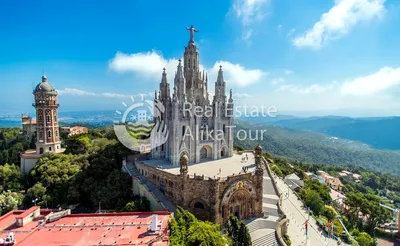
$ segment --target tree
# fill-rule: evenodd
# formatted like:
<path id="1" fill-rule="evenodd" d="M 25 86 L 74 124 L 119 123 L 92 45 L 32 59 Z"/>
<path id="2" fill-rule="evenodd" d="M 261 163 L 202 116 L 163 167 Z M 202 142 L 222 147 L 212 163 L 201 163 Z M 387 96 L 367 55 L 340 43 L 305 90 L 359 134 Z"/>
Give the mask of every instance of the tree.
<path id="1" fill-rule="evenodd" d="M 4 214 L 12 210 L 14 210 L 18 208 L 22 203 L 23 197 L 23 195 L 19 193 L 8 191 L 2 191 L 4 192 L 0 193 L 0 215 Z"/>
<path id="2" fill-rule="evenodd" d="M 365 232 L 361 232 L 356 238 L 356 240 L 360 245 L 361 246 L 373 246 L 374 244 L 374 240 L 369 234 Z"/>
<path id="3" fill-rule="evenodd" d="M 303 188 L 300 192 L 300 196 L 304 201 L 307 207 L 308 206 L 314 213 L 314 214 L 318 216 L 319 215 L 323 212 L 324 207 L 324 203 L 320 195 L 316 191 L 309 188 Z"/>
<path id="4" fill-rule="evenodd" d="M 197 220 L 194 215 L 178 206 L 175 218 L 172 219 L 169 224 L 170 232 L 170 242 L 172 246 L 225 246 L 230 244 L 230 240 L 223 235 L 220 230 L 220 226 L 218 224 L 214 224 L 210 222 L 205 222 Z"/>
<path id="5" fill-rule="evenodd" d="M 23 179 L 24 175 L 21 171 L 20 168 L 15 165 L 5 164 L 4 166 L 0 166 L 0 191 L 5 190 L 18 191 L 22 189 L 23 187 Z"/>
<path id="6" fill-rule="evenodd" d="M 332 221 L 337 217 L 337 213 L 335 209 L 333 207 L 329 206 L 325 206 L 324 211 L 324 216 L 329 220 L 327 221 Z"/>
<path id="7" fill-rule="evenodd" d="M 66 149 L 65 153 L 68 154 L 84 154 L 88 152 L 92 145 L 91 140 L 87 134 L 80 134 L 76 135 L 70 136 L 65 140 L 66 147 Z"/>
<path id="8" fill-rule="evenodd" d="M 236 216 L 232 215 L 228 218 L 227 225 L 226 225 L 228 233 L 232 240 L 232 244 L 235 245 L 252 246 L 251 239 L 248 229 L 244 223 L 243 221 L 239 221 L 239 220 Z"/>
<path id="9" fill-rule="evenodd" d="M 126 212 L 131 212 L 146 211 L 150 211 L 150 204 L 149 200 L 145 197 L 136 196 L 134 201 L 128 202 L 125 206 L 121 211 Z"/>

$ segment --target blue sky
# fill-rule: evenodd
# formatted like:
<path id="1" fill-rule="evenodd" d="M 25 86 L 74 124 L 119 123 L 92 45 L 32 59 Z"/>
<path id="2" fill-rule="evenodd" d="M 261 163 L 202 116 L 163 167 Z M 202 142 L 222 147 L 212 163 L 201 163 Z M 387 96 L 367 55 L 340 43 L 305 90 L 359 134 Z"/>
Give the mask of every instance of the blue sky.
<path id="1" fill-rule="evenodd" d="M 195 40 L 200 52 L 200 62 L 209 75 L 211 82 L 215 82 L 218 65 L 223 65 L 228 88 L 233 88 L 236 104 L 275 106 L 280 113 L 303 115 L 334 115 L 368 116 L 399 115 L 400 109 L 399 91 L 400 77 L 400 33 L 398 29 L 400 22 L 400 2 L 393 0 L 280 0 L 184 1 L 88 1 L 22 1 L 1 1 L 0 6 L 0 96 L 0 112 L 15 113 L 32 112 L 32 85 L 39 84 L 43 69 L 51 84 L 59 91 L 60 111 L 105 110 L 117 108 L 132 95 L 153 94 L 161 78 L 162 68 L 166 67 L 171 85 L 178 58 L 183 57 L 183 50 L 189 39 L 189 33 L 184 28 L 193 24 L 201 32 L 195 33 Z"/>

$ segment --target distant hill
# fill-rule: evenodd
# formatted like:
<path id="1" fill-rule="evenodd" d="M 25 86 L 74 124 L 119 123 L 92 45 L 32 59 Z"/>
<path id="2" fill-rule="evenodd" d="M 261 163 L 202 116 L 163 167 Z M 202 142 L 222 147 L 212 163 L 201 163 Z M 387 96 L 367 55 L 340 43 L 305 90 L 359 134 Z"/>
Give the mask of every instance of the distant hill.
<path id="1" fill-rule="evenodd" d="M 240 141 L 235 138 L 235 144 L 247 148 L 254 148 L 259 142 L 264 147 L 265 151 L 272 153 L 274 155 L 283 156 L 301 161 L 314 163 L 349 166 L 358 166 L 372 170 L 400 175 L 400 151 L 382 150 L 373 149 L 361 143 L 349 141 L 344 139 L 337 138 L 333 138 L 327 135 L 313 132 L 289 129 L 257 123 L 238 120 L 236 124 L 236 129 L 253 130 L 266 130 L 262 140 L 246 140 Z"/>
<path id="2" fill-rule="evenodd" d="M 362 142 L 369 145 L 374 148 L 379 149 L 400 150 L 400 117 L 385 117 L 363 118 L 356 118 L 332 116 L 327 116 L 325 117 L 293 118 L 285 119 L 278 117 L 272 120 L 269 118 L 250 118 L 247 120 L 258 123 L 263 123 L 271 125 L 294 129 L 307 130 L 326 134 L 331 136 Z"/>

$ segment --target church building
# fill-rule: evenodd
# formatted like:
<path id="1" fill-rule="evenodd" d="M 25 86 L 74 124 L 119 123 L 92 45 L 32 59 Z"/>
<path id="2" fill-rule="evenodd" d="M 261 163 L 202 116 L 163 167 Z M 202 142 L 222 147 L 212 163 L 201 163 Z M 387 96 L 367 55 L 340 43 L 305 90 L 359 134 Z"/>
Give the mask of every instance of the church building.
<path id="1" fill-rule="evenodd" d="M 176 206 L 180 206 L 187 209 L 200 219 L 212 221 L 224 225 L 231 214 L 235 215 L 240 219 L 247 219 L 263 215 L 263 168 L 265 164 L 262 154 L 262 146 L 257 146 L 254 151 L 234 153 L 233 148 L 233 98 L 231 89 L 228 95 L 222 67 L 219 67 L 217 78 L 214 84 L 215 93 L 211 99 L 209 92 L 209 79 L 207 73 L 200 71 L 199 52 L 194 40 L 194 33 L 198 31 L 192 26 L 186 29 L 190 31 L 190 38 L 184 50 L 183 61 L 179 59 L 175 73 L 172 94 L 165 69 L 162 73 L 159 91 L 155 93 L 154 106 L 154 117 L 159 126 L 161 133 L 168 129 L 168 136 L 165 142 L 156 143 L 152 142 L 153 147 L 150 154 L 138 156 L 134 161 L 135 168 L 142 176 L 153 184 Z"/>

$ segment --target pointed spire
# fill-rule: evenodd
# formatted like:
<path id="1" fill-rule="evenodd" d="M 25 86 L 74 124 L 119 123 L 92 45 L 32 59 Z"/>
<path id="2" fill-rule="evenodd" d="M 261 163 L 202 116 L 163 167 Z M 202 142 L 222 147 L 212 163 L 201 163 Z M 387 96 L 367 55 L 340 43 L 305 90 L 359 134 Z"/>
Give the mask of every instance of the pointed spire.
<path id="1" fill-rule="evenodd" d="M 217 82 L 220 83 L 222 83 L 224 81 L 223 76 L 222 64 L 221 66 L 220 64 L 220 68 L 218 72 Z"/>
<path id="2" fill-rule="evenodd" d="M 162 78 L 161 83 L 164 84 L 168 83 L 167 78 L 166 70 L 167 69 L 163 68 Z"/>
<path id="3" fill-rule="evenodd" d="M 204 82 L 205 77 L 205 73 L 203 69 L 202 79 Z"/>
<path id="4" fill-rule="evenodd" d="M 183 76 L 183 67 L 181 61 L 183 60 L 179 59 L 178 61 L 179 61 L 177 68 L 177 72 L 176 77 L 179 78 L 183 78 L 184 74 Z"/>

